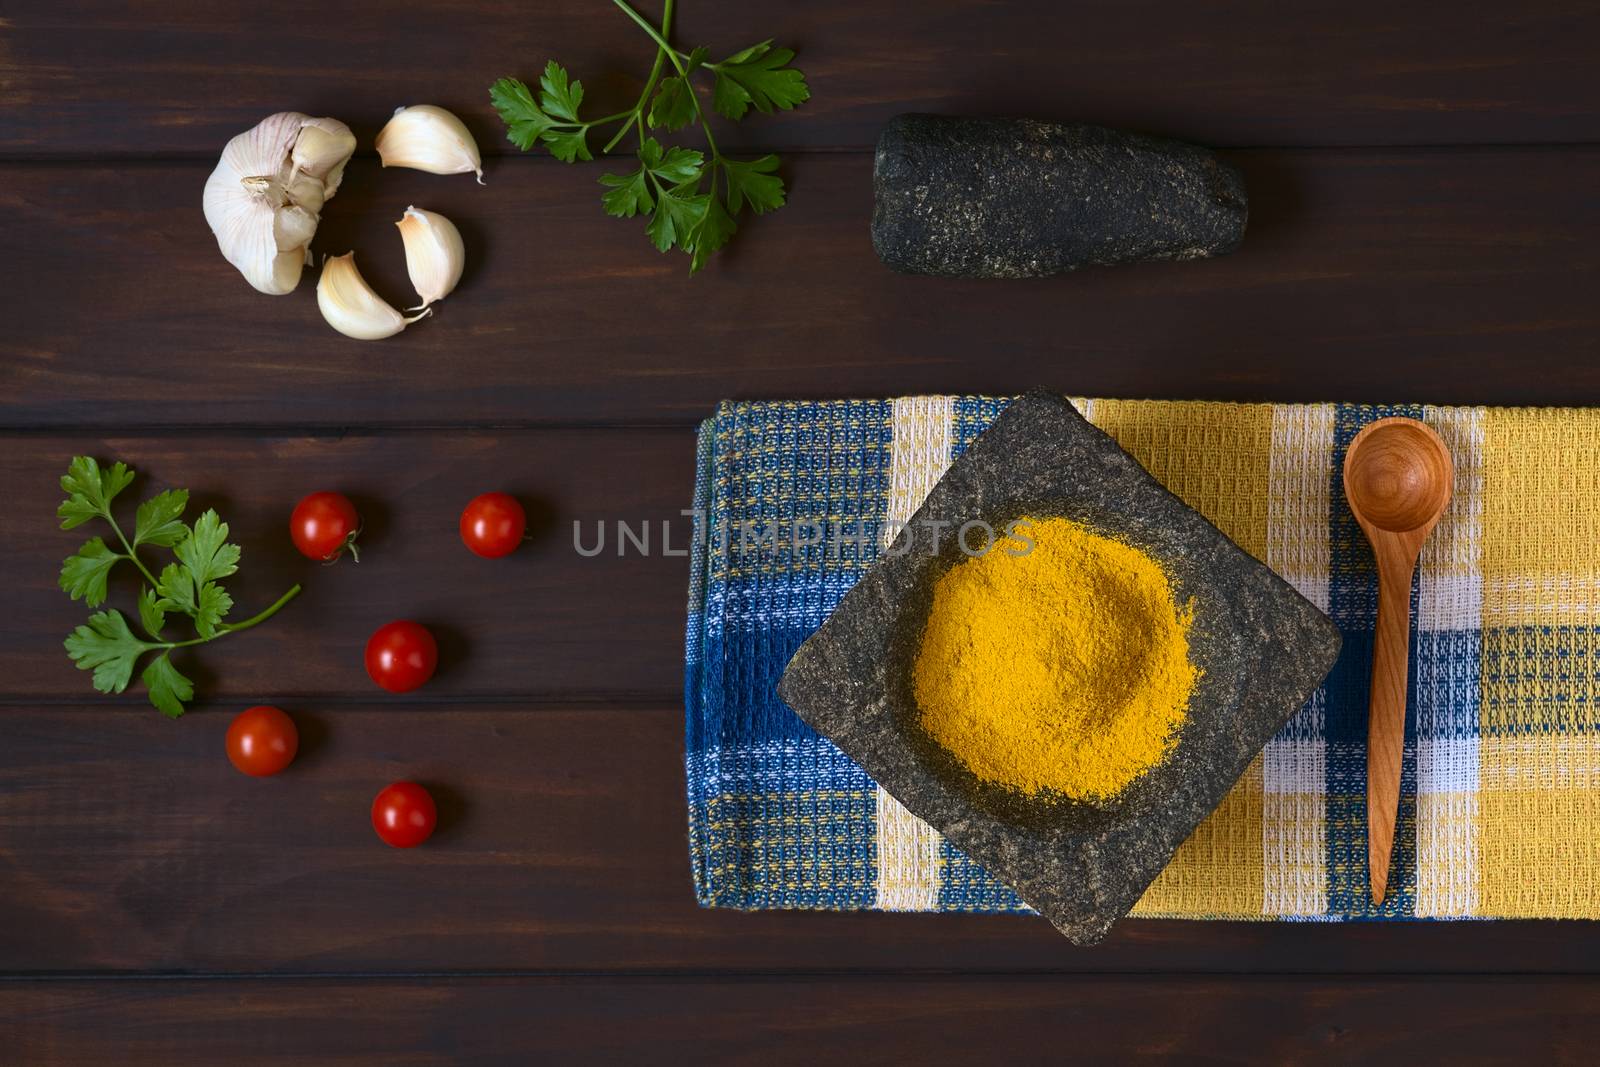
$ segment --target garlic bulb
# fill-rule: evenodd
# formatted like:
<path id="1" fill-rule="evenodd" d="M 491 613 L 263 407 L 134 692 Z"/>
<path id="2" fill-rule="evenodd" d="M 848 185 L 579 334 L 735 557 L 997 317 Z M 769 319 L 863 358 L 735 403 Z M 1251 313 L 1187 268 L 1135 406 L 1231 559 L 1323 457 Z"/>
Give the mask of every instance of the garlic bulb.
<path id="1" fill-rule="evenodd" d="M 313 118 L 292 111 L 273 115 L 229 141 L 203 192 L 205 217 L 224 255 L 258 291 L 273 295 L 287 294 L 296 287 L 304 264 L 309 263 L 309 245 L 318 223 L 323 203 L 334 195 L 357 141 L 346 125 L 332 118 Z"/>
<path id="2" fill-rule="evenodd" d="M 377 137 L 376 148 L 384 167 L 395 166 L 417 169 L 436 174 L 476 173 L 479 184 L 483 184 L 483 174 L 479 150 L 471 134 L 457 117 L 447 110 L 430 104 L 398 108 Z"/>
<path id="3" fill-rule="evenodd" d="M 355 339 L 368 340 L 382 339 L 401 332 L 407 325 L 432 313 L 430 309 L 410 318 L 402 315 L 379 297 L 361 276 L 354 263 L 354 252 L 332 257 L 325 260 L 317 288 L 318 306 L 327 322 L 339 332 Z"/>
<path id="4" fill-rule="evenodd" d="M 423 303 L 407 310 L 420 310 L 448 295 L 460 280 L 464 263 L 464 246 L 459 231 L 451 221 L 439 214 L 409 206 L 396 225 L 400 230 L 405 248 L 408 272 L 413 285 Z"/>

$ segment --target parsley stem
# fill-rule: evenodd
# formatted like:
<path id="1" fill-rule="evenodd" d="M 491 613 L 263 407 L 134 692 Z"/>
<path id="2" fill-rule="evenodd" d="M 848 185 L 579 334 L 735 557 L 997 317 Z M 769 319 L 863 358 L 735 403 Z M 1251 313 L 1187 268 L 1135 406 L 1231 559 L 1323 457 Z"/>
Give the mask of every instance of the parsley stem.
<path id="1" fill-rule="evenodd" d="M 100 514 L 111 526 L 125 550 L 126 558 L 133 562 L 139 570 L 153 587 L 159 588 L 159 582 L 138 556 L 133 547 L 108 509 Z"/>
<path id="2" fill-rule="evenodd" d="M 660 51 L 666 53 L 681 73 L 683 69 L 681 64 L 677 62 L 675 51 L 660 31 L 641 15 L 624 0 L 612 0 L 615 4 L 644 30 L 658 45 Z M 670 12 L 670 2 L 664 11 L 663 26 L 665 28 Z"/>
<path id="3" fill-rule="evenodd" d="M 255 626 L 265 621 L 274 615 L 291 600 L 301 592 L 300 584 L 295 584 L 270 606 L 251 618 L 238 623 L 222 625 L 221 630 L 230 633 L 245 630 Z"/>
<path id="4" fill-rule="evenodd" d="M 225 635 L 249 629 L 265 621 L 274 615 L 291 600 L 300 593 L 302 588 L 299 584 L 295 584 L 274 603 L 253 617 L 238 623 L 221 625 L 214 636 L 210 638 L 199 637 L 177 642 L 162 642 L 151 647 L 173 649 L 196 646 Z"/>
<path id="5" fill-rule="evenodd" d="M 695 109 L 707 141 L 707 146 L 711 153 L 713 168 L 722 158 L 710 126 L 699 106 L 698 99 L 695 99 Z"/>
<path id="6" fill-rule="evenodd" d="M 716 72 L 723 70 L 725 65 L 721 62 L 703 62 L 700 66 L 704 69 Z M 685 62 L 689 60 L 690 54 L 675 49 L 674 52 L 679 58 Z"/>
<path id="7" fill-rule="evenodd" d="M 658 81 L 665 55 L 659 42 L 654 61 L 643 90 L 632 112 L 618 114 L 627 116 L 633 121 L 625 122 L 601 150 L 602 155 L 608 154 L 626 134 L 631 125 L 637 125 L 641 147 L 645 138 L 643 115 L 649 99 Z M 662 35 L 669 34 L 673 11 L 674 0 L 665 0 L 662 18 Z"/>
<path id="8" fill-rule="evenodd" d="M 601 126 L 622 120 L 631 120 L 637 111 L 636 109 L 620 111 L 597 119 L 587 120 L 577 124 L 579 128 L 586 129 L 597 126 Z"/>
<path id="9" fill-rule="evenodd" d="M 689 76 L 679 53 L 670 45 L 665 36 L 652 25 L 624 0 L 612 0 L 615 4 L 640 26 L 658 45 L 658 59 L 663 52 L 686 84 Z M 692 86 L 687 86 L 696 116 L 705 134 L 713 163 L 721 158 L 711 129 Z M 669 0 L 667 11 L 671 12 Z"/>

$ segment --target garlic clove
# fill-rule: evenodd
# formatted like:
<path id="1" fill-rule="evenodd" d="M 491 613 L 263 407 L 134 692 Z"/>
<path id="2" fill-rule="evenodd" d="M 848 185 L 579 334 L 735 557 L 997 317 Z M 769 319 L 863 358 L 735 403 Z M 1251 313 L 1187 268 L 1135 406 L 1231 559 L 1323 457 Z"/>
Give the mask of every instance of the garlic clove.
<path id="1" fill-rule="evenodd" d="M 274 216 L 274 238 L 278 247 L 291 249 L 308 247 L 319 222 L 317 215 L 290 204 Z M 292 251 L 284 254 L 294 255 Z"/>
<path id="2" fill-rule="evenodd" d="M 295 172 L 322 179 L 327 188 L 325 196 L 331 197 L 341 181 L 344 168 L 356 149 L 356 138 L 345 124 L 329 119 L 312 119 L 299 133 L 291 157 Z"/>
<path id="3" fill-rule="evenodd" d="M 423 303 L 407 310 L 420 310 L 448 295 L 458 283 L 464 266 L 464 245 L 458 229 L 451 221 L 440 214 L 409 206 L 396 224 L 404 242 L 408 272 L 414 287 Z"/>
<path id="4" fill-rule="evenodd" d="M 297 286 L 323 202 L 334 194 L 356 141 L 344 124 L 332 118 L 313 118 L 294 111 L 272 115 L 229 141 L 206 184 L 203 196 L 204 213 L 224 255 L 257 290 L 274 295 L 286 294 Z"/>
<path id="5" fill-rule="evenodd" d="M 339 332 L 354 339 L 373 340 L 385 338 L 401 332 L 409 324 L 432 313 L 430 309 L 410 318 L 402 315 L 379 297 L 361 276 L 354 263 L 354 252 L 340 256 L 330 256 L 325 260 L 317 288 L 318 305 L 326 321 Z"/>
<path id="6" fill-rule="evenodd" d="M 378 135 L 376 145 L 383 166 L 407 167 L 437 174 L 476 173 L 479 184 L 483 184 L 483 174 L 479 150 L 471 134 L 457 117 L 447 110 L 431 105 L 416 105 L 399 108 Z"/>
<path id="7" fill-rule="evenodd" d="M 308 212 L 319 214 L 327 197 L 325 193 L 326 186 L 322 180 L 302 173 L 284 187 L 283 194 L 288 201 Z"/>

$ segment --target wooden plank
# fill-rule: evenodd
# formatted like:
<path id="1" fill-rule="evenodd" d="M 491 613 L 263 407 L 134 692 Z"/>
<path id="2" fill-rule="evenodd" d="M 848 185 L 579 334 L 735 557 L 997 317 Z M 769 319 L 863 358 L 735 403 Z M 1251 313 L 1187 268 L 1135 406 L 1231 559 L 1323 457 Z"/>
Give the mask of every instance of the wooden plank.
<path id="1" fill-rule="evenodd" d="M 176 485 L 194 492 L 190 516 L 216 506 L 244 551 L 242 570 L 229 581 L 238 619 L 251 616 L 298 581 L 306 591 L 266 625 L 193 651 L 179 663 L 196 681 L 202 698 L 229 706 L 263 697 L 333 699 L 382 695 L 364 674 L 363 649 L 373 629 L 394 618 L 415 618 L 433 627 L 442 646 L 440 674 L 414 698 L 448 701 L 477 698 L 675 700 L 681 692 L 688 559 L 663 554 L 661 522 L 676 520 L 674 552 L 685 553 L 693 526 L 678 513 L 691 502 L 695 444 L 690 430 L 669 428 L 323 437 L 170 436 L 9 438 L 0 449 L 0 479 L 8 498 L 0 513 L 0 541 L 8 545 L 9 606 L 0 622 L 0 699 L 95 700 L 88 677 L 69 662 L 60 643 L 90 612 L 55 587 L 60 561 L 91 535 L 113 536 L 99 523 L 68 532 L 56 530 L 57 481 L 74 453 L 123 460 L 145 475 L 119 503 L 130 524 L 135 496 Z M 288 538 L 288 516 L 303 494 L 323 489 L 344 491 L 366 521 L 361 562 L 323 566 L 299 555 Z M 458 518 L 468 499 L 492 489 L 514 492 L 531 511 L 535 539 L 508 558 L 490 561 L 472 556 L 459 541 Z M 618 520 L 652 529 L 652 555 L 616 555 Z M 587 558 L 573 548 L 573 523 L 583 523 L 585 546 L 594 547 L 596 523 L 608 524 L 607 552 Z M 133 572 L 124 564 L 110 604 L 135 619 Z M 142 707 L 144 696 L 129 692 L 121 702 Z"/>
<path id="2" fill-rule="evenodd" d="M 317 243 L 328 252 L 359 248 L 362 270 L 397 305 L 410 296 L 392 220 L 414 202 L 456 217 L 472 250 L 465 283 L 430 319 L 383 343 L 348 341 L 320 321 L 311 277 L 291 296 L 255 294 L 219 256 L 198 212 L 204 164 L 0 166 L 0 200 L 13 242 L 31 255 L 0 260 L 9 313 L 0 344 L 0 416 L 9 427 L 522 425 L 558 422 L 696 422 L 721 398 L 1022 390 L 1039 384 L 1091 395 L 1268 399 L 1590 404 L 1600 402 L 1600 305 L 1593 298 L 1600 275 L 1600 150 L 1233 153 L 1251 185 L 1252 223 L 1242 251 L 1213 261 L 1117 268 L 1021 283 L 897 277 L 876 261 L 868 237 L 870 157 L 814 154 L 794 160 L 792 205 L 753 224 L 721 263 L 690 279 L 682 256 L 658 257 L 636 222 L 606 218 L 596 202 L 596 171 L 531 161 L 497 169 L 488 185 L 358 165 L 330 209 Z"/>
<path id="3" fill-rule="evenodd" d="M 1570 142 L 1600 139 L 1600 89 L 1592 75 L 1600 10 L 1579 0 L 1514 5 L 1464 0 L 1443 13 L 1434 5 L 1358 0 L 1287 5 L 1266 0 L 1130 5 L 1113 0 L 1067 4 L 930 2 L 789 4 L 760 0 L 738 4 L 679 3 L 680 43 L 710 45 L 719 56 L 769 37 L 798 48 L 815 98 L 792 114 L 745 123 L 727 143 L 868 147 L 887 117 L 906 110 L 1023 113 L 1150 129 L 1222 145 Z M 501 74 L 535 78 L 548 58 L 558 58 L 586 83 L 597 115 L 631 105 L 651 56 L 647 40 L 618 11 L 584 0 L 517 5 L 431 1 L 402 6 L 358 3 L 249 7 L 220 20 L 205 0 L 104 5 L 85 0 L 12 0 L 0 25 L 0 152 L 86 155 L 215 154 L 228 137 L 273 111 L 295 109 L 338 116 L 353 124 L 366 142 L 396 105 L 431 101 L 458 110 L 490 152 L 500 150 L 501 133 L 487 101 L 487 86 Z"/>
<path id="4" fill-rule="evenodd" d="M 1600 1031 L 1596 982 L 1507 977 L 1408 980 L 1259 977 L 1055 977 L 1023 979 L 994 976 L 953 978 L 784 978 L 627 979 L 483 978 L 368 981 L 268 980 L 79 981 L 16 984 L 0 1002 L 0 1024 L 21 1062 L 152 1063 L 197 1062 L 280 1063 L 287 1059 L 382 1064 L 577 1062 L 815 1063 L 827 1056 L 851 1063 L 1054 1062 L 1064 1054 L 1093 1063 L 1172 1058 L 1234 1063 L 1452 1062 L 1588 1063 Z"/>
<path id="5" fill-rule="evenodd" d="M 281 701 L 303 728 L 303 753 L 284 775 L 263 781 L 240 776 L 223 757 L 226 708 L 171 722 L 146 709 L 13 707 L 0 712 L 0 956 L 0 973 L 168 972 L 357 973 L 507 970 L 569 972 L 1033 971 L 1038 972 L 1417 972 L 1440 971 L 1595 972 L 1600 966 L 1600 923 L 1309 924 L 1144 921 L 1123 923 L 1098 949 L 1075 949 L 1039 919 L 1022 917 L 703 911 L 694 901 L 686 852 L 680 708 L 377 705 L 328 708 L 309 698 Z M 382 785 L 405 776 L 432 785 L 442 803 L 442 829 L 426 847 L 399 853 L 379 843 L 367 822 L 371 799 Z"/>

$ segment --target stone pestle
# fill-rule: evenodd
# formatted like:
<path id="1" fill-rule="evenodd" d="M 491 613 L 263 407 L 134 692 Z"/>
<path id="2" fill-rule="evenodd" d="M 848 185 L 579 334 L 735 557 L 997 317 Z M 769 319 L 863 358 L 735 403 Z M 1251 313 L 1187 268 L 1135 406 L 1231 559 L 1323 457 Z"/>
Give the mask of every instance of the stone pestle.
<path id="1" fill-rule="evenodd" d="M 1185 143 L 1092 126 L 1024 120 L 905 114 L 892 118 L 880 136 L 875 154 L 872 235 L 875 251 L 888 266 L 903 273 L 986 278 L 1038 277 L 1094 266 L 1153 260 L 1186 260 L 1226 254 L 1239 246 L 1246 226 L 1247 202 L 1242 176 L 1207 149 Z"/>

